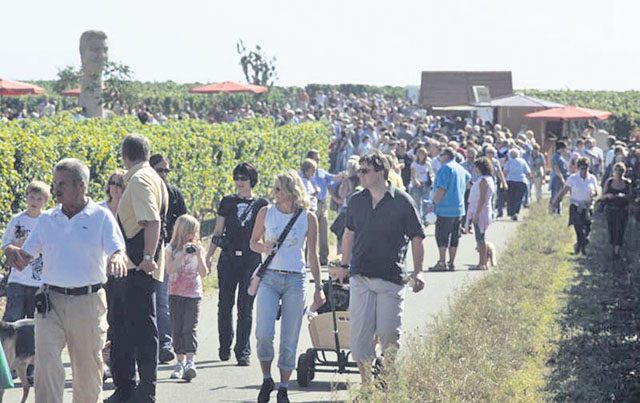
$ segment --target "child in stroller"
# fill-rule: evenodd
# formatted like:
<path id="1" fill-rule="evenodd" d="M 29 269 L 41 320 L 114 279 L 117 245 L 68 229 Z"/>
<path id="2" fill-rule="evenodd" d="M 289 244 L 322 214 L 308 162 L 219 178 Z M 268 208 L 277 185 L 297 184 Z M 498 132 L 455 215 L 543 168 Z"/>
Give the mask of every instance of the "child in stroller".
<path id="1" fill-rule="evenodd" d="M 349 285 L 349 271 L 340 267 L 340 261 L 333 261 L 328 264 L 330 280 L 324 282 L 323 287 L 324 294 L 327 298 L 324 304 L 320 306 L 311 305 L 307 311 L 307 315 L 312 317 L 323 313 L 331 312 L 331 302 L 328 297 L 332 294 L 335 311 L 349 311 L 349 300 L 350 296 Z M 331 294 L 328 287 L 332 287 Z"/>

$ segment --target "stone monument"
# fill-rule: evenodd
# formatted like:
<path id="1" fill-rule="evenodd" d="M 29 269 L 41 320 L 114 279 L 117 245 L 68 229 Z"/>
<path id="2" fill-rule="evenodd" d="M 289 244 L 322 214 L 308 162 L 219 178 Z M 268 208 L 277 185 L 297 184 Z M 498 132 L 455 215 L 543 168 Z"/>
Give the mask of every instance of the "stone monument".
<path id="1" fill-rule="evenodd" d="M 82 67 L 81 90 L 79 99 L 79 103 L 83 110 L 84 115 L 89 118 L 96 117 L 103 117 L 104 115 L 102 96 L 102 72 L 107 59 L 108 46 L 106 41 L 107 37 L 105 33 L 101 31 L 90 30 L 83 33 L 80 39 L 80 51 Z"/>

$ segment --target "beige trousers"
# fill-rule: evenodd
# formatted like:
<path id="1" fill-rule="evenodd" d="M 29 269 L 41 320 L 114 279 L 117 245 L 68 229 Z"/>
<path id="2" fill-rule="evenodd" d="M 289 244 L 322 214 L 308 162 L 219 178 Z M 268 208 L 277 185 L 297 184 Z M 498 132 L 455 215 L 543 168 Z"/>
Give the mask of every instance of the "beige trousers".
<path id="1" fill-rule="evenodd" d="M 319 228 L 319 259 L 322 265 L 328 262 L 329 251 L 328 238 L 328 229 L 327 206 L 327 201 L 322 201 L 318 200 L 318 208 L 316 212 L 318 220 Z"/>
<path id="2" fill-rule="evenodd" d="M 370 278 L 359 275 L 352 275 L 350 279 L 350 300 L 349 305 L 351 313 L 350 321 L 351 325 L 351 352 L 354 360 L 358 362 L 373 360 L 376 355 L 375 348 L 377 336 L 383 352 L 399 349 L 401 333 L 405 294 L 405 286 L 397 284 L 378 278 Z"/>
<path id="3" fill-rule="evenodd" d="M 531 186 L 532 190 L 531 191 L 532 194 L 533 193 L 535 188 L 536 197 L 535 199 L 537 203 L 538 202 L 542 199 L 543 195 L 542 194 L 542 182 L 543 178 L 541 177 L 534 177 L 533 180 L 533 186 Z M 531 194 L 529 198 L 530 202 L 533 202 L 533 195 Z"/>
<path id="4" fill-rule="evenodd" d="M 95 403 L 102 402 L 103 370 L 103 361 L 101 351 L 105 343 L 107 326 L 106 314 L 107 310 L 105 291 L 103 288 L 95 293 L 79 296 L 68 296 L 49 290 L 52 310 L 44 315 L 36 312 L 35 319 L 35 403 L 62 403 L 65 384 L 65 373 L 61 355 L 66 344 L 71 360 L 73 383 L 73 403 Z"/>

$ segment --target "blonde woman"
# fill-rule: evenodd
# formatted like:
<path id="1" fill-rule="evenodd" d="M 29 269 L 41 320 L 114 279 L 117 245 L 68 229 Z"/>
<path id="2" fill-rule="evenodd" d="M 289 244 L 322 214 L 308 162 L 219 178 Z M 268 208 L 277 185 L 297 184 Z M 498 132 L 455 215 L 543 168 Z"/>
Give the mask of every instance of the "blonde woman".
<path id="1" fill-rule="evenodd" d="M 279 247 L 262 278 L 256 297 L 256 328 L 257 352 L 263 376 L 263 381 L 258 397 L 258 402 L 267 402 L 275 386 L 271 373 L 271 364 L 274 357 L 273 341 L 279 306 L 281 306 L 281 322 L 278 366 L 280 370 L 280 383 L 278 391 L 278 401 L 288 402 L 287 392 L 290 375 L 295 366 L 297 347 L 304 307 L 306 278 L 305 259 L 305 247 L 307 248 L 310 267 L 315 283 L 314 304 L 322 304 L 324 300 L 317 247 L 318 231 L 318 222 L 316 217 L 309 209 L 309 197 L 297 172 L 290 170 L 277 176 L 273 188 L 275 203 L 262 208 L 258 213 L 250 242 L 251 249 L 257 253 L 268 254 L 274 249 L 276 241 L 296 212 L 302 208 L 301 213 L 293 224 L 283 243 Z"/>
<path id="2" fill-rule="evenodd" d="M 315 176 L 317 169 L 317 164 L 313 159 L 308 158 L 303 161 L 301 166 L 300 177 L 302 181 L 303 188 L 304 188 L 308 195 L 310 204 L 309 209 L 310 211 L 315 213 L 318 208 L 318 201 L 317 197 L 319 190 L 313 182 L 313 177 Z"/>
<path id="3" fill-rule="evenodd" d="M 196 377 L 197 373 L 193 358 L 196 352 L 198 343 L 196 335 L 196 329 L 198 321 L 200 301 L 203 297 L 202 278 L 209 274 L 209 268 L 206 262 L 205 250 L 199 239 L 200 225 L 197 219 L 191 215 L 185 214 L 177 218 L 171 242 L 165 247 L 165 256 L 169 282 L 168 288 L 173 344 L 177 357 L 177 364 L 171 376 L 172 379 L 183 379 L 189 381 Z"/>

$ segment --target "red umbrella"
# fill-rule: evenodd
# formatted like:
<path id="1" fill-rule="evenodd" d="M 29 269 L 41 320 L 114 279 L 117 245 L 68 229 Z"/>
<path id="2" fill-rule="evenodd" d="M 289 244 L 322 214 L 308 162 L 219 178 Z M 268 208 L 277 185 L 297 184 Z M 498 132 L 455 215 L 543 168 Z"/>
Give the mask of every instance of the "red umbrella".
<path id="1" fill-rule="evenodd" d="M 65 90 L 60 92 L 61 95 L 66 96 L 79 96 L 81 92 L 81 89 L 79 88 L 75 88 L 73 89 Z"/>
<path id="2" fill-rule="evenodd" d="M 0 79 L 0 111 L 2 108 L 2 98 L 5 96 L 34 95 L 44 93 L 44 89 L 38 86 L 20 82 Z"/>
<path id="3" fill-rule="evenodd" d="M 10 96 L 29 95 L 33 95 L 40 94 L 44 93 L 44 89 L 38 86 L 20 82 L 0 79 L 0 96 Z"/>
<path id="4" fill-rule="evenodd" d="M 257 94 L 264 93 L 269 89 L 266 87 L 249 84 L 244 84 L 235 82 L 227 81 L 224 82 L 216 83 L 198 87 L 191 88 L 189 91 L 192 93 L 220 93 L 251 92 Z"/>
<path id="5" fill-rule="evenodd" d="M 612 113 L 607 111 L 598 110 L 583 108 L 575 106 L 564 106 L 566 107 L 555 108 L 534 112 L 525 115 L 525 117 L 534 119 L 557 120 L 562 121 L 567 120 L 590 119 L 598 119 L 602 120 L 606 119 L 612 115 Z"/>

